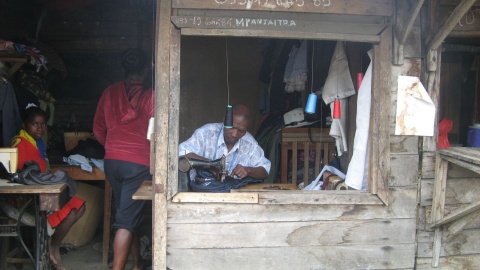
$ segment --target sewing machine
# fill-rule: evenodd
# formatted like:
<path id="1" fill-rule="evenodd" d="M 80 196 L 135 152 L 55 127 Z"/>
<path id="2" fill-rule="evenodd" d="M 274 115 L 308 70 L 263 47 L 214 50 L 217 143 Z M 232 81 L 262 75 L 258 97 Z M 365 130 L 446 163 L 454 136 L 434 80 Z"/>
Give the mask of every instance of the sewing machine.
<path id="1" fill-rule="evenodd" d="M 216 180 L 222 182 L 225 178 L 228 172 L 226 169 L 226 160 L 225 156 L 215 160 L 209 161 L 202 160 L 190 158 L 184 156 L 179 158 L 178 167 L 180 172 L 187 173 L 189 176 L 189 172 L 191 169 L 195 169 L 197 173 L 196 180 L 207 180 L 202 172 L 203 171 L 207 171 L 211 172 L 213 176 L 215 176 Z"/>

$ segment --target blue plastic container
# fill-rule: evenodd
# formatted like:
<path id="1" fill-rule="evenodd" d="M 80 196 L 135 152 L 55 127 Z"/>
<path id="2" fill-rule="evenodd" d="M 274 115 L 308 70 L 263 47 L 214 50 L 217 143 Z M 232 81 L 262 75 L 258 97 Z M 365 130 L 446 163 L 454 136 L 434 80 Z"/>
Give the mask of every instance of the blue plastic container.
<path id="1" fill-rule="evenodd" d="M 470 126 L 469 129 L 467 137 L 467 142 L 470 147 L 480 147 L 480 125 L 475 124 L 477 125 L 473 126 Z"/>

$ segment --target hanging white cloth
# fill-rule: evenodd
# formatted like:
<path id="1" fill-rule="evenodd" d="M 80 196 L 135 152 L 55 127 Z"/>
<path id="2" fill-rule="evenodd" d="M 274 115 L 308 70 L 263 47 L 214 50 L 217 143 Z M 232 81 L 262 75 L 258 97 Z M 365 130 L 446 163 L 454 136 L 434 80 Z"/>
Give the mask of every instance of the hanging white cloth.
<path id="1" fill-rule="evenodd" d="M 347 129 L 346 131 L 347 124 L 346 120 L 348 111 L 347 108 L 348 104 L 347 99 L 340 99 L 341 117 L 337 119 L 335 118 L 332 119 L 332 123 L 330 129 L 329 135 L 335 138 L 336 145 L 338 156 L 342 156 L 342 152 L 347 152 Z M 331 111 L 331 115 L 333 115 L 334 107 L 333 101 L 330 105 Z"/>
<path id="2" fill-rule="evenodd" d="M 333 116 L 333 102 L 336 98 L 340 100 L 341 108 L 341 119 L 333 119 L 329 134 L 336 139 L 337 152 L 340 157 L 343 152 L 347 152 L 347 130 L 346 126 L 347 120 L 347 105 L 346 98 L 355 94 L 355 88 L 351 77 L 343 41 L 338 41 L 331 62 L 328 75 L 322 93 L 322 97 L 326 104 L 330 104 Z"/>
<path id="3" fill-rule="evenodd" d="M 372 64 L 371 61 L 365 74 L 358 92 L 357 107 L 356 129 L 353 147 L 353 155 L 349 165 L 345 181 L 345 184 L 357 190 L 367 189 L 368 183 L 368 170 L 369 128 L 370 118 L 371 96 L 372 70 Z M 371 60 L 371 51 L 368 52 Z"/>
<path id="4" fill-rule="evenodd" d="M 293 46 L 290 52 L 288 61 L 287 62 L 284 74 L 284 81 L 286 84 L 285 88 L 285 92 L 291 93 L 295 91 L 305 91 L 306 87 L 307 75 L 307 42 L 304 40 L 298 48 Z"/>

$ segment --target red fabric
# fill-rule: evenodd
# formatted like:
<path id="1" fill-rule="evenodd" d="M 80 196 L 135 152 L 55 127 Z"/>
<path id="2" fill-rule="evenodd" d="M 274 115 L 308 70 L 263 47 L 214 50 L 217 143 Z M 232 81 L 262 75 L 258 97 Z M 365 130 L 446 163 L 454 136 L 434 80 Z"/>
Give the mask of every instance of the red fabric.
<path id="1" fill-rule="evenodd" d="M 30 142 L 25 138 L 21 136 L 16 136 L 11 143 L 11 147 L 16 147 L 18 150 L 18 160 L 17 169 L 23 169 L 25 162 L 30 161 L 36 161 L 39 165 L 41 171 L 44 172 L 47 170 L 47 164 L 45 160 L 41 157 L 40 152 L 37 147 Z"/>
<path id="2" fill-rule="evenodd" d="M 51 227 L 54 228 L 58 226 L 70 213 L 73 209 L 79 209 L 84 205 L 85 201 L 78 197 L 74 196 L 67 204 L 63 206 L 60 210 L 56 211 L 47 217 L 47 219 Z"/>
<path id="3" fill-rule="evenodd" d="M 100 143 L 105 146 L 106 153 L 104 158 L 131 162 L 147 166 L 150 166 L 150 143 L 146 136 L 150 117 L 153 117 L 154 111 L 154 102 L 153 89 L 144 89 L 143 83 L 132 81 L 121 81 L 110 86 L 105 90 L 99 101 L 94 119 L 94 124 L 93 129 L 95 136 Z M 126 86 L 129 90 L 127 94 Z"/>
<path id="4" fill-rule="evenodd" d="M 450 146 L 448 138 L 448 132 L 452 129 L 453 125 L 453 121 L 449 119 L 445 118 L 440 121 L 439 126 L 438 146 L 439 149 L 447 148 L 451 147 Z"/>

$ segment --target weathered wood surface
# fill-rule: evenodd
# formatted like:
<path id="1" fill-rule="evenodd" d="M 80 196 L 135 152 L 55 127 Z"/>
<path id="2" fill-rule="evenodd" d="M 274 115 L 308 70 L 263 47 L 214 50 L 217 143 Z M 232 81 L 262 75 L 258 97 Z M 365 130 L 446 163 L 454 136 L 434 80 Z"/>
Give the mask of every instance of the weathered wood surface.
<path id="1" fill-rule="evenodd" d="M 438 31 L 430 41 L 429 41 L 427 46 L 429 50 L 438 50 L 441 44 L 450 33 L 455 27 L 462 17 L 469 11 L 471 7 L 477 0 L 462 0 L 452 11 L 448 16 L 448 18 L 444 21 L 442 25 Z"/>
<path id="2" fill-rule="evenodd" d="M 477 201 L 477 202 L 460 207 L 453 211 L 447 216 L 445 216 L 442 218 L 430 224 L 432 228 L 433 227 L 436 227 L 444 225 L 450 223 L 477 211 L 480 209 L 480 201 Z"/>
<path id="3" fill-rule="evenodd" d="M 373 46 L 373 68 L 372 73 L 376 75 L 372 78 L 372 105 L 370 127 L 370 136 L 369 140 L 370 150 L 370 158 L 368 190 L 373 194 L 377 194 L 382 201 L 387 204 L 389 203 L 388 195 L 389 187 L 390 163 L 390 131 L 389 124 L 390 120 L 391 70 L 391 51 L 392 27 L 388 27 L 381 35 L 382 43 Z"/>
<path id="4" fill-rule="evenodd" d="M 433 179 L 435 171 L 435 153 L 431 152 L 423 153 L 422 166 L 422 179 Z M 474 172 L 467 169 L 461 167 L 455 164 L 450 163 L 448 166 L 449 168 L 447 174 L 447 179 L 458 178 L 480 178 L 480 174 Z"/>
<path id="5" fill-rule="evenodd" d="M 166 211 L 167 203 L 166 194 L 167 181 L 169 174 L 169 133 L 170 109 L 169 104 L 171 95 L 170 82 L 170 75 L 171 70 L 170 63 L 171 48 L 172 40 L 172 35 L 173 27 L 170 22 L 171 10 L 171 0 L 162 0 L 157 1 L 156 18 L 155 67 L 155 134 L 155 168 L 153 178 L 153 185 L 163 185 L 165 191 L 161 192 L 154 192 L 152 204 L 153 212 L 152 227 L 154 240 L 152 245 L 153 259 L 152 269 L 166 269 L 166 258 L 167 250 L 166 241 L 167 215 Z M 177 106 L 175 110 L 180 110 Z"/>
<path id="6" fill-rule="evenodd" d="M 459 178 L 457 179 L 450 179 L 447 181 L 446 190 L 445 205 L 459 204 L 465 204 L 476 201 L 480 201 L 480 179 Z M 432 206 L 434 180 L 421 180 L 421 197 L 420 206 Z"/>
<path id="7" fill-rule="evenodd" d="M 259 202 L 259 197 L 258 193 L 254 192 L 249 192 L 227 193 L 210 193 L 188 192 L 179 192 L 172 198 L 172 202 L 179 203 L 225 203 L 240 204 L 244 203 L 248 204 L 253 203 L 255 204 Z"/>
<path id="8" fill-rule="evenodd" d="M 431 208 L 429 207 L 421 207 L 418 209 L 423 210 L 424 214 L 421 215 L 423 216 L 419 216 L 419 224 L 421 224 L 421 226 L 417 229 L 420 229 L 426 231 L 430 231 L 434 230 L 430 227 L 429 223 L 431 219 Z M 456 205 L 446 205 L 445 208 L 445 216 L 447 216 L 458 208 L 464 206 L 463 204 L 460 204 Z M 465 229 L 469 229 L 480 228 L 480 218 L 475 218 L 475 219 L 471 221 L 471 223 L 465 226 Z"/>
<path id="9" fill-rule="evenodd" d="M 312 32 L 290 31 L 264 30 L 248 29 L 206 29 L 184 28 L 181 31 L 182 35 L 189 36 L 224 36 L 247 37 L 272 38 L 308 39 L 315 40 L 335 40 L 340 41 L 363 42 L 378 44 L 380 41 L 380 37 L 375 35 L 348 34 L 334 33 L 320 33 Z"/>
<path id="10" fill-rule="evenodd" d="M 469 229 L 467 230 L 463 230 L 454 237 L 449 241 L 442 241 L 442 246 L 440 250 L 440 256 L 470 255 L 478 254 L 478 250 L 480 250 L 480 229 Z M 431 244 L 434 236 L 434 232 L 419 232 L 418 243 L 418 251 L 417 256 L 421 258 L 427 258 L 432 256 L 432 248 Z M 471 268 L 464 268 L 467 269 L 473 269 Z"/>
<path id="11" fill-rule="evenodd" d="M 392 154 L 390 160 L 390 187 L 412 186 L 416 186 L 418 183 L 418 165 L 419 159 L 418 155 L 404 155 Z"/>
<path id="12" fill-rule="evenodd" d="M 480 12 L 480 8 L 478 5 L 474 5 L 457 21 L 454 27 L 449 34 L 449 37 L 478 37 L 480 34 L 480 18 L 479 16 Z M 439 19 L 444 22 L 452 12 L 455 6 L 452 5 L 448 6 L 440 6 L 439 11 Z"/>
<path id="13" fill-rule="evenodd" d="M 278 269 L 276 270 L 316 269 L 413 269 L 414 257 L 415 257 L 414 244 L 397 244 L 393 245 L 364 245 L 342 246 L 289 247 L 226 249 L 185 249 L 169 248 L 168 261 L 168 269 L 193 269 L 197 270 L 206 269 L 212 270 L 237 269 Z"/>
<path id="14" fill-rule="evenodd" d="M 346 0 L 316 0 L 312 1 L 298 0 L 265 0 L 261 1 L 241 0 L 237 1 L 217 0 L 178 0 L 173 2 L 173 8 L 200 9 L 228 10 L 275 11 L 302 12 L 322 13 L 341 14 L 365 15 L 382 16 L 391 16 L 393 11 L 393 5 L 392 0 L 360 0 L 353 2 Z"/>
<path id="15" fill-rule="evenodd" d="M 448 162 L 442 159 L 439 154 L 436 155 L 435 172 L 435 179 L 433 191 L 432 206 L 432 210 L 431 223 L 435 222 L 440 219 L 444 217 L 445 197 L 445 191 L 447 179 Z"/>
<path id="16" fill-rule="evenodd" d="M 59 210 L 69 199 L 67 185 L 65 184 L 54 184 L 52 185 L 26 185 L 0 186 L 0 194 L 28 194 L 37 195 L 39 199 L 39 207 L 41 211 L 47 211 L 47 212 Z"/>
<path id="17" fill-rule="evenodd" d="M 414 136 L 405 136 L 391 135 L 390 138 L 390 151 L 392 156 L 396 155 L 405 155 L 418 154 L 418 137 Z"/>
<path id="18" fill-rule="evenodd" d="M 137 200 L 152 200 L 154 191 L 153 193 L 152 181 L 144 181 L 136 192 L 132 195 L 132 199 Z"/>
<path id="19" fill-rule="evenodd" d="M 380 205 L 303 205 L 297 205 L 289 204 L 281 205 L 269 204 L 265 205 L 255 204 L 241 204 L 231 205 L 219 203 L 199 203 L 195 204 L 191 203 L 168 203 L 168 220 L 169 224 L 185 223 L 228 223 L 290 221 L 292 222 L 303 221 L 332 220 L 350 220 L 412 218 L 416 217 L 416 202 L 417 188 L 402 188 L 400 189 L 392 189 L 390 198 L 391 202 L 390 206 Z"/>
<path id="20" fill-rule="evenodd" d="M 445 270 L 476 269 L 480 269 L 480 255 L 474 254 L 476 255 L 455 256 L 441 257 L 439 260 L 439 266 L 434 269 L 431 265 L 432 258 L 416 258 L 416 269 L 419 270 L 429 269 L 434 270 Z"/>
<path id="21" fill-rule="evenodd" d="M 367 35 L 378 35 L 385 29 L 386 24 L 366 24 L 343 22 L 321 22 L 309 21 L 302 18 L 289 19 L 283 18 L 273 19 L 268 16 L 270 14 L 264 14 L 257 17 L 251 15 L 244 17 L 234 17 L 230 16 L 226 17 L 200 16 L 172 16 L 172 23 L 178 28 L 196 28 L 219 29 L 250 29 L 265 30 L 288 31 L 314 32 L 319 33 L 323 32 L 328 33 L 354 34 Z"/>
<path id="22" fill-rule="evenodd" d="M 328 192 L 322 191 L 290 191 L 273 193 L 271 192 L 266 192 L 258 193 L 259 203 L 262 204 L 300 204 L 304 205 L 309 204 L 349 204 L 380 205 L 384 203 L 376 196 L 365 191 L 353 191 L 355 190 L 347 191 L 333 190 Z"/>
<path id="23" fill-rule="evenodd" d="M 177 224 L 168 228 L 168 246 L 178 249 L 210 249 L 227 248 L 284 247 L 301 246 L 305 247 L 326 246 L 380 245 L 410 244 L 415 242 L 415 219 L 375 219 L 371 220 L 333 221 L 289 222 L 276 222 L 228 223 L 209 223 Z"/>

